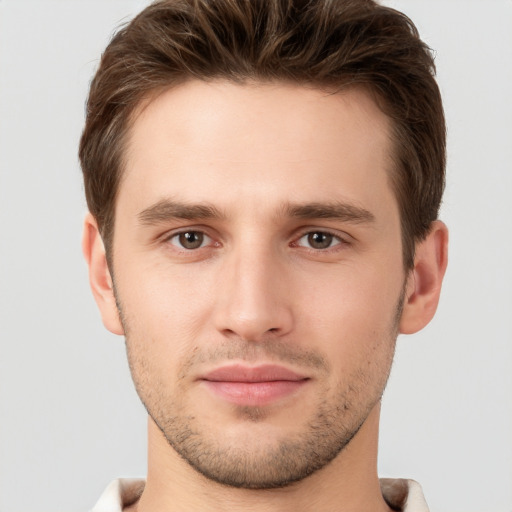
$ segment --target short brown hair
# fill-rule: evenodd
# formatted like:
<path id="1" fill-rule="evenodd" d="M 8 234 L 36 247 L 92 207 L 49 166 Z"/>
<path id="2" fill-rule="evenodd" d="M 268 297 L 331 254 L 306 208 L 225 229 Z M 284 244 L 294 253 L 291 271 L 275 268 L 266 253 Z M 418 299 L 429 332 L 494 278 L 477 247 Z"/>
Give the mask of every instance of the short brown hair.
<path id="1" fill-rule="evenodd" d="M 152 93 L 192 79 L 206 80 L 223 79 L 243 83 L 248 80 L 293 82 L 338 90 L 344 87 L 361 86 L 371 91 L 383 111 L 393 122 L 394 167 L 391 178 L 400 210 L 405 268 L 413 267 L 415 242 L 424 238 L 437 217 L 444 187 L 445 161 L 445 123 L 440 93 L 434 77 L 435 67 L 431 50 L 420 40 L 416 27 L 404 14 L 368 0 L 160 0 L 150 5 L 115 35 L 103 54 L 99 68 L 92 82 L 87 105 L 86 122 L 80 144 L 79 155 L 83 172 L 88 206 L 98 223 L 108 254 L 112 244 L 116 195 L 123 166 L 124 147 L 131 116 L 140 102 Z"/>

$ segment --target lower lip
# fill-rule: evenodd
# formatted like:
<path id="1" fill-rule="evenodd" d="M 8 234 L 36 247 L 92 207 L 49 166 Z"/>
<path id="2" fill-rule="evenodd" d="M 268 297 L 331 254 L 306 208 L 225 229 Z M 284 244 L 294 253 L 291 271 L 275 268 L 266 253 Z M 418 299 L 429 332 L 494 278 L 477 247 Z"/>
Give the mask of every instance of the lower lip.
<path id="1" fill-rule="evenodd" d="M 209 390 L 223 399 L 231 403 L 242 406 L 262 406 L 267 405 L 294 394 L 307 383 L 307 379 L 295 381 L 290 381 L 248 382 L 204 381 Z"/>

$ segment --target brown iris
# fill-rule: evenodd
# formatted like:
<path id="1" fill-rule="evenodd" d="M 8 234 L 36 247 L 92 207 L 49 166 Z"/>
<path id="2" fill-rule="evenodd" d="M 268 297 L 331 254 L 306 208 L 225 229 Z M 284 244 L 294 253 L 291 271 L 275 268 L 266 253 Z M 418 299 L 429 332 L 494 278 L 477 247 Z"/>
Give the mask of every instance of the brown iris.
<path id="1" fill-rule="evenodd" d="M 186 249 L 195 249 L 199 248 L 203 244 L 204 238 L 204 234 L 200 232 L 194 231 L 179 233 L 179 242 L 182 247 Z"/>
<path id="2" fill-rule="evenodd" d="M 325 249 L 331 246 L 333 239 L 333 235 L 323 232 L 313 232 L 308 234 L 307 239 L 310 246 L 315 249 Z"/>

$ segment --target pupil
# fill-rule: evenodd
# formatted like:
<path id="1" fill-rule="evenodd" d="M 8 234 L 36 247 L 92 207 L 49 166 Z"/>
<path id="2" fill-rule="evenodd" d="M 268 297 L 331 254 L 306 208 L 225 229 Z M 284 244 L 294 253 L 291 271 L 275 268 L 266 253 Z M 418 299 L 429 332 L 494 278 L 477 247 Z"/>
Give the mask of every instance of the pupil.
<path id="1" fill-rule="evenodd" d="M 187 249 L 194 249 L 198 248 L 202 245 L 203 241 L 203 234 L 199 232 L 187 232 L 179 235 L 180 244 Z"/>
<path id="2" fill-rule="evenodd" d="M 329 247 L 332 242 L 333 236 L 327 233 L 315 232 L 317 233 L 312 233 L 308 235 L 308 241 L 311 247 L 318 249 L 325 249 Z"/>

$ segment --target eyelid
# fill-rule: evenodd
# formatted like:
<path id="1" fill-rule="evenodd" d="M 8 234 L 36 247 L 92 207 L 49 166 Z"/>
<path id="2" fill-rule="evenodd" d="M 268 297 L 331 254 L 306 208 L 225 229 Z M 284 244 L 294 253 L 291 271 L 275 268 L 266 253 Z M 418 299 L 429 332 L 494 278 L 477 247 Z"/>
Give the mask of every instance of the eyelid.
<path id="1" fill-rule="evenodd" d="M 215 237 L 211 232 L 212 230 L 205 227 L 206 226 L 182 226 L 166 232 L 160 238 L 161 242 L 172 246 L 175 250 L 185 252 L 187 253 L 197 251 L 200 249 L 204 249 L 211 245 L 218 246 L 222 245 L 217 241 L 218 237 Z M 204 237 L 209 239 L 209 242 L 196 249 L 187 249 L 176 244 L 171 243 L 172 239 L 182 234 L 192 232 L 201 233 Z"/>
<path id="2" fill-rule="evenodd" d="M 187 230 L 181 232 L 175 233 L 167 239 L 170 244 L 176 247 L 180 250 L 189 251 L 197 250 L 203 248 L 207 246 L 212 242 L 212 238 L 205 233 L 200 231 L 194 230 Z M 185 247 L 180 246 L 179 241 L 179 237 L 186 233 L 200 233 L 203 237 L 202 243 L 198 248 L 188 249 Z M 177 244 L 173 243 L 173 239 L 177 239 Z"/>
<path id="3" fill-rule="evenodd" d="M 207 248 L 209 246 L 219 247 L 224 244 L 219 240 L 220 237 L 212 232 L 212 229 L 203 225 L 192 225 L 188 226 L 182 226 L 168 231 L 159 237 L 162 243 L 171 245 L 177 250 L 184 252 L 192 252 Z M 289 245 L 311 250 L 317 252 L 321 251 L 326 252 L 339 246 L 340 245 L 345 246 L 350 245 L 356 240 L 346 232 L 326 227 L 307 226 L 299 229 L 293 237 Z M 324 233 L 333 236 L 339 242 L 332 246 L 324 250 L 309 248 L 298 244 L 299 240 L 305 236 L 312 233 Z M 208 243 L 196 249 L 191 249 L 181 248 L 177 245 L 169 243 L 171 239 L 187 232 L 199 232 L 209 239 Z"/>
<path id="4" fill-rule="evenodd" d="M 345 232 L 341 232 L 337 230 L 329 228 L 321 227 L 306 227 L 300 230 L 297 236 L 295 236 L 291 244 L 291 245 L 317 252 L 328 252 L 328 251 L 336 248 L 341 245 L 344 246 L 351 245 L 354 240 L 352 236 Z M 299 241 L 306 236 L 313 233 L 321 233 L 330 235 L 339 242 L 325 249 L 316 249 L 297 244 Z"/>

